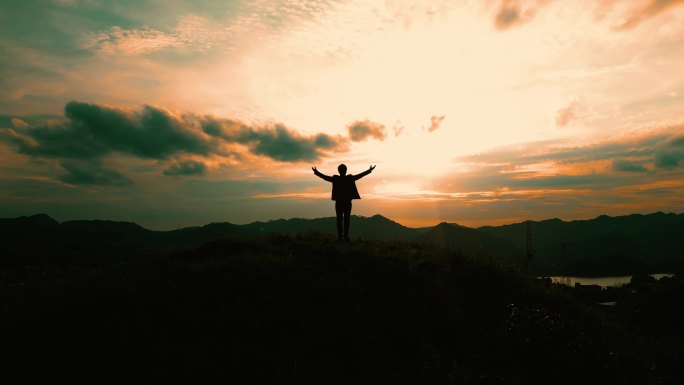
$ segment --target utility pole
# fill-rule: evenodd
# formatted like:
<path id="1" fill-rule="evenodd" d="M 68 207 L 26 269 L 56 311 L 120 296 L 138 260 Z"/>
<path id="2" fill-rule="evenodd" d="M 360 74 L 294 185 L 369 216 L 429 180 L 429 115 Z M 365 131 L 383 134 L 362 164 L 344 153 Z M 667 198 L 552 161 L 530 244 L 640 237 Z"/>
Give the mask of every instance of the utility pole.
<path id="1" fill-rule="evenodd" d="M 527 238 L 526 243 L 527 245 L 523 268 L 523 272 L 526 274 L 529 266 L 532 261 L 534 256 L 534 252 L 532 243 L 532 239 L 531 222 L 529 219 L 526 223 L 527 231 Z"/>

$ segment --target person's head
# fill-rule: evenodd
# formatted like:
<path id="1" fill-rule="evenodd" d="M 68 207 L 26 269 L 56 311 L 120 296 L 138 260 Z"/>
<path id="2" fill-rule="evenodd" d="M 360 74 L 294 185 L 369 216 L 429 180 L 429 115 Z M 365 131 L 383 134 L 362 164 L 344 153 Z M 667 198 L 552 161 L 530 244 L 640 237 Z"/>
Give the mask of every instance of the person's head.
<path id="1" fill-rule="evenodd" d="M 342 176 L 346 175 L 347 169 L 346 165 L 342 164 L 341 163 L 338 167 L 338 171 L 341 176 Z"/>

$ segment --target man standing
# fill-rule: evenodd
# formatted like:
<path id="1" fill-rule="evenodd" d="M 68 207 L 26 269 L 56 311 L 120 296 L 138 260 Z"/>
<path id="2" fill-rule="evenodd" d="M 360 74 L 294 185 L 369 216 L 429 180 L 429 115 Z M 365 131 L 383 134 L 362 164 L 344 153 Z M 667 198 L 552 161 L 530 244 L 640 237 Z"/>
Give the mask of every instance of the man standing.
<path id="1" fill-rule="evenodd" d="M 312 169 L 315 175 L 333 184 L 331 199 L 335 201 L 335 205 L 338 241 L 349 241 L 349 235 L 350 217 L 352 206 L 352 199 L 361 199 L 356 186 L 355 181 L 371 173 L 376 166 L 372 166 L 367 170 L 357 175 L 346 175 L 347 167 L 343 164 L 339 164 L 338 169 L 339 175 L 328 176 L 321 173 L 313 165 Z"/>

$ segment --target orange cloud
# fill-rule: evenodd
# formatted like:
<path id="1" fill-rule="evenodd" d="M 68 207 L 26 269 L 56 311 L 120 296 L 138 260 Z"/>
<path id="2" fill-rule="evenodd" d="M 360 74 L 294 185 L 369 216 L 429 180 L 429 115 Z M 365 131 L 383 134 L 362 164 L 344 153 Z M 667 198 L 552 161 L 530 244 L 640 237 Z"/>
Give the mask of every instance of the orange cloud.
<path id="1" fill-rule="evenodd" d="M 353 122 L 347 126 L 349 134 L 351 140 L 357 142 L 363 141 L 371 137 L 381 141 L 385 139 L 386 133 L 385 126 L 379 123 L 374 122 L 367 120 Z"/>
<path id="2" fill-rule="evenodd" d="M 495 26 L 500 30 L 505 30 L 514 26 L 526 23 L 532 20 L 537 12 L 546 2 L 541 0 L 524 2 L 519 0 L 501 0 L 494 20 Z"/>
<path id="3" fill-rule="evenodd" d="M 626 30 L 631 29 L 637 26 L 642 22 L 647 20 L 675 6 L 684 4 L 684 0 L 651 0 L 647 5 L 631 15 L 627 21 L 616 28 L 619 30 Z"/>
<path id="4" fill-rule="evenodd" d="M 574 102 L 569 105 L 559 110 L 556 115 L 556 124 L 562 127 L 566 126 L 577 118 L 578 103 Z"/>
<path id="5" fill-rule="evenodd" d="M 12 118 L 11 121 L 12 125 L 17 128 L 22 129 L 28 128 L 29 124 L 21 119 L 17 118 Z"/>
<path id="6" fill-rule="evenodd" d="M 445 115 L 439 116 L 433 115 L 435 116 L 431 116 L 431 124 L 429 128 L 428 126 L 428 132 L 432 132 L 438 129 L 440 126 L 445 117 Z"/>

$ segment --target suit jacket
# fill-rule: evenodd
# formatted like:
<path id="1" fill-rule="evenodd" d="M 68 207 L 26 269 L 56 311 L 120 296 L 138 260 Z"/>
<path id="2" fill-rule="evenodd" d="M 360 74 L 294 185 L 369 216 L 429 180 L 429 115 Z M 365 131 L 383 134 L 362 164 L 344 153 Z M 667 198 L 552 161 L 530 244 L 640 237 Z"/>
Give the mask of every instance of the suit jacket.
<path id="1" fill-rule="evenodd" d="M 346 176 L 335 175 L 331 177 L 317 172 L 316 175 L 333 184 L 331 200 L 340 201 L 350 201 L 353 199 L 361 199 L 356 186 L 355 181 L 369 174 L 372 170 L 368 170 L 356 175 L 344 175 Z"/>

